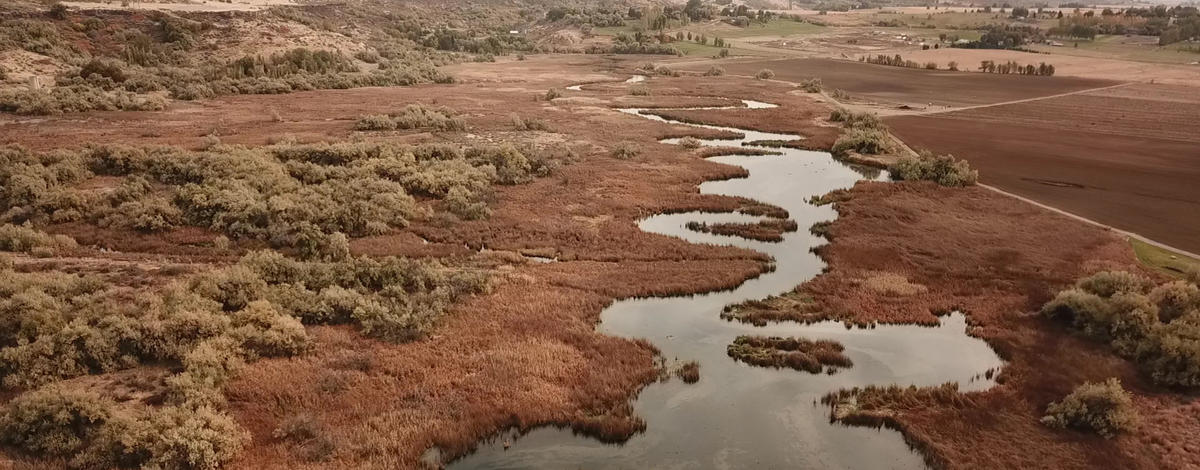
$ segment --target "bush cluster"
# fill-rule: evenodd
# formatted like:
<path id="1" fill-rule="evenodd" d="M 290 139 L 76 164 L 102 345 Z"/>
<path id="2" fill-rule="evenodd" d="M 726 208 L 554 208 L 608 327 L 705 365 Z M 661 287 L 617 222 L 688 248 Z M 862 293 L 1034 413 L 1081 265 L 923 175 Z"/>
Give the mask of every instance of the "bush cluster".
<path id="1" fill-rule="evenodd" d="M 906 156 L 889 166 L 889 171 L 892 178 L 897 180 L 918 181 L 932 181 L 946 187 L 958 187 L 974 185 L 978 178 L 978 171 L 970 169 L 968 162 L 956 159 L 953 155 L 943 155 L 935 156 L 927 151 L 921 151 L 917 157 Z"/>
<path id="2" fill-rule="evenodd" d="M 83 85 L 71 85 L 40 89 L 11 90 L 0 92 L 0 111 L 25 115 L 46 115 L 97 110 L 106 111 L 118 110 L 135 111 L 157 111 L 165 108 L 166 100 L 159 95 L 142 95 L 122 90 L 107 91 L 100 88 Z"/>
<path id="3" fill-rule="evenodd" d="M 885 127 L 876 114 L 868 112 L 859 112 L 848 110 L 844 108 L 838 108 L 831 112 L 829 120 L 833 122 L 840 122 L 845 128 L 874 129 L 884 130 Z"/>
<path id="4" fill-rule="evenodd" d="M 1158 384 L 1189 387 L 1200 386 L 1200 290 L 1195 283 L 1181 280 L 1156 285 L 1145 277 L 1125 272 L 1100 272 L 1078 281 L 1074 287 L 1062 291 L 1042 308 L 1042 315 L 1065 321 L 1089 337 L 1108 342 L 1119 355 L 1136 361 Z"/>
<path id="5" fill-rule="evenodd" d="M 821 79 L 816 77 L 804 80 L 800 85 L 803 90 L 808 93 L 819 93 L 822 91 L 823 87 Z"/>
<path id="6" fill-rule="evenodd" d="M 444 144 L 406 145 L 386 143 L 286 144 L 254 149 L 219 145 L 204 151 L 188 151 L 173 147 L 96 146 L 79 151 L 36 153 L 17 147 L 0 147 L 0 222 L 21 224 L 82 221 L 149 232 L 185 225 L 210 228 L 232 238 L 265 240 L 275 247 L 291 249 L 306 258 L 335 258 L 344 251 L 345 237 L 380 234 L 431 214 L 429 205 L 420 204 L 414 196 L 437 199 L 453 198 L 442 206 L 463 218 L 477 218 L 486 213 L 479 205 L 493 184 L 518 184 L 547 173 L 552 165 L 548 160 L 508 145 L 468 147 Z M 109 191 L 88 191 L 76 186 L 95 175 L 119 177 L 121 184 Z"/>
<path id="7" fill-rule="evenodd" d="M 838 158 L 844 158 L 852 151 L 861 154 L 877 154 L 886 152 L 889 148 L 887 135 L 885 131 L 875 129 L 851 128 L 837 139 L 831 149 L 832 155 Z"/>
<path id="8" fill-rule="evenodd" d="M 261 357 L 293 356 L 308 351 L 311 342 L 303 325 L 353 323 L 369 335 L 396 342 L 420 337 L 458 298 L 486 290 L 486 272 L 448 268 L 435 261 L 361 258 L 335 262 L 303 262 L 272 251 L 253 252 L 232 266 L 179 279 L 164 286 L 133 288 L 113 286 L 100 277 L 61 273 L 23 273 L 0 269 L 0 383 L 5 388 L 32 389 L 9 402 L 0 415 L 0 441 L 39 456 L 66 458 L 77 468 L 143 467 L 148 468 L 214 468 L 231 459 L 249 438 L 222 409 L 222 388 L 246 362 Z M 128 369 L 148 362 L 178 364 L 177 373 L 166 378 L 165 406 L 143 409 L 117 405 L 90 393 L 58 384 L 76 376 Z"/>
<path id="9" fill-rule="evenodd" d="M 455 117 L 453 111 L 446 108 L 436 108 L 420 104 L 410 104 L 398 113 L 387 115 L 372 115 L 360 117 L 356 125 L 356 129 L 364 131 L 431 128 L 443 131 L 462 131 L 466 129 L 465 121 L 459 117 Z"/>
<path id="10" fill-rule="evenodd" d="M 113 402 L 93 393 L 56 386 L 49 386 L 23 394 L 12 400 L 0 416 L 0 429 L 3 442 L 38 456 L 68 458 L 70 468 L 151 468 L 174 469 L 215 469 L 234 458 L 249 440 L 249 435 L 229 416 L 209 406 L 172 405 L 141 414 L 122 409 Z"/>
<path id="11" fill-rule="evenodd" d="M 1117 433 L 1132 431 L 1137 427 L 1139 420 L 1138 413 L 1134 407 L 1130 394 L 1123 389 L 1119 380 L 1114 377 L 1102 383 L 1085 383 L 1081 385 L 1059 402 L 1052 403 L 1047 407 L 1046 414 L 1041 421 L 1046 425 L 1057 428 L 1077 428 L 1091 430 L 1106 438 L 1113 438 Z"/>
<path id="12" fill-rule="evenodd" d="M 19 252 L 41 256 L 52 256 L 63 251 L 70 250 L 76 247 L 76 241 L 67 235 L 52 235 L 38 230 L 28 225 L 21 225 L 5 224 L 0 226 L 0 251 Z"/>

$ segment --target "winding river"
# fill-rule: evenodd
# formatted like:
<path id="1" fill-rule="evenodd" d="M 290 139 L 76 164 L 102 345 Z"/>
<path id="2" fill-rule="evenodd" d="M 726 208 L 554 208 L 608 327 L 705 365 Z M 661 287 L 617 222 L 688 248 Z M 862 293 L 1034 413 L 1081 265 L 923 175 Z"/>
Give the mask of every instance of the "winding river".
<path id="1" fill-rule="evenodd" d="M 925 468 L 922 458 L 909 449 L 898 432 L 831 424 L 825 407 L 816 403 L 825 393 L 853 386 L 893 384 L 927 386 L 956 381 L 963 390 L 982 390 L 994 384 L 980 374 L 1003 363 L 983 341 L 965 335 L 965 318 L 957 313 L 944 317 L 939 327 L 883 326 L 867 329 L 848 329 L 835 321 L 813 324 L 775 323 L 762 327 L 722 320 L 719 315 L 724 306 L 787 292 L 822 272 L 823 262 L 809 250 L 827 241 L 806 231 L 813 223 L 837 217 L 832 208 L 809 205 L 808 197 L 851 186 L 864 176 L 825 153 L 791 149 L 775 149 L 782 155 L 712 157 L 712 161 L 747 168 L 749 178 L 706 182 L 699 187 L 703 193 L 746 197 L 785 208 L 801 228 L 775 243 L 695 232 L 684 227 L 689 222 L 754 222 L 760 218 L 743 214 L 694 212 L 653 216 L 639 222 L 641 230 L 681 238 L 691 242 L 735 245 L 772 255 L 777 269 L 745 282 L 735 289 L 690 296 L 628 299 L 616 302 L 602 313 L 598 330 L 606 334 L 652 341 L 668 361 L 699 361 L 701 380 L 693 385 L 674 380 L 651 384 L 641 391 L 634 403 L 635 412 L 646 420 L 647 429 L 621 445 L 609 445 L 553 427 L 538 428 L 522 436 L 501 435 L 449 466 L 455 469 L 558 468 L 799 468 L 900 469 Z M 726 347 L 739 335 L 773 335 L 835 340 L 843 344 L 854 365 L 831 375 L 749 366 L 726 357 Z M 696 126 L 738 132 L 746 136 L 736 140 L 701 140 L 704 146 L 737 146 L 756 140 L 795 140 L 803 137 L 712 126 Z M 641 114 L 641 109 L 624 109 L 626 113 L 666 122 L 662 117 Z M 744 100 L 743 105 L 753 108 L 772 107 L 768 104 Z"/>

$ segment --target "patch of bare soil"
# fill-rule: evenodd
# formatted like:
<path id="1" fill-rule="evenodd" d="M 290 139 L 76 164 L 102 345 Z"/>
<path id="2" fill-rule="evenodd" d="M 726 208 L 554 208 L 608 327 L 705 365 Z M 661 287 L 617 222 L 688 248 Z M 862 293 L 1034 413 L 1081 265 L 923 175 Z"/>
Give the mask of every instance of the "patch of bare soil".
<path id="1" fill-rule="evenodd" d="M 934 323 L 936 314 L 961 309 L 968 317 L 970 334 L 986 340 L 1007 363 L 997 380 L 1000 384 L 984 393 L 914 393 L 891 405 L 880 423 L 900 430 L 934 468 L 1193 468 L 1200 463 L 1194 452 L 1183 451 L 1200 428 L 1194 407 L 1185 396 L 1153 386 L 1131 363 L 1114 355 L 1106 347 L 1077 336 L 1061 326 L 1034 314 L 1053 292 L 1082 275 L 1105 269 L 1141 270 L 1127 242 L 1109 232 L 977 187 L 949 189 L 926 183 L 859 183 L 836 208 L 841 216 L 830 227 L 834 242 L 821 252 L 830 265 L 828 272 L 760 308 L 766 311 L 803 308 L 826 317 L 861 324 L 880 322 Z M 1099 381 L 1116 376 L 1136 395 L 1135 404 L 1145 419 L 1137 432 L 1110 440 L 1074 431 L 1055 430 L 1038 423 L 1047 405 L 1086 381 Z"/>

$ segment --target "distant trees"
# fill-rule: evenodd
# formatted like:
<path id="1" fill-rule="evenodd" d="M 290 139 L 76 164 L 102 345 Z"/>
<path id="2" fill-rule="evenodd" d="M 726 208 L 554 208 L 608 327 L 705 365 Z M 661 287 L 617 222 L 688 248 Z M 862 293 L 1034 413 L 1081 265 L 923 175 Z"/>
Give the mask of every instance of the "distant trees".
<path id="1" fill-rule="evenodd" d="M 1055 72 L 1055 68 L 1052 64 L 1041 63 L 1035 67 L 1033 64 L 1021 65 L 1014 61 L 999 63 L 989 60 L 982 61 L 978 71 L 986 73 L 1009 74 L 1013 74 L 1039 76 L 1053 76 Z"/>

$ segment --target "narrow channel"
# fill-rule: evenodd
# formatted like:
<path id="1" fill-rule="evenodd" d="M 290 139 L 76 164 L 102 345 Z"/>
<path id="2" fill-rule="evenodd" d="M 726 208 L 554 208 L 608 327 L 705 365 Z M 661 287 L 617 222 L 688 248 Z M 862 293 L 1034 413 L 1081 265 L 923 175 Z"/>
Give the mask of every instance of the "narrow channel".
<path id="1" fill-rule="evenodd" d="M 787 292 L 819 274 L 825 264 L 809 250 L 827 241 L 806 231 L 813 223 L 835 219 L 836 211 L 807 203 L 809 197 L 848 187 L 865 176 L 824 152 L 771 148 L 782 155 L 712 157 L 712 161 L 747 168 L 750 177 L 702 183 L 702 193 L 744 197 L 784 207 L 801 228 L 775 243 L 695 232 L 684 227 L 689 222 L 754 222 L 760 218 L 743 214 L 694 212 L 651 216 L 638 224 L 642 230 L 699 243 L 731 245 L 760 251 L 774 257 L 776 270 L 745 282 L 735 289 L 690 296 L 628 299 L 616 302 L 602 313 L 599 331 L 615 336 L 649 339 L 668 361 L 699 361 L 701 381 L 691 385 L 675 380 L 651 384 L 641 391 L 634 403 L 635 412 L 646 420 L 647 429 L 621 445 L 609 445 L 553 427 L 540 428 L 521 436 L 501 435 L 450 465 L 450 469 L 586 468 L 794 468 L 899 469 L 925 468 L 922 458 L 909 449 L 898 432 L 830 424 L 826 407 L 815 404 L 823 394 L 847 387 L 891 384 L 929 386 L 955 381 L 964 390 L 982 390 L 995 384 L 978 376 L 986 370 L 1002 366 L 1002 362 L 985 342 L 965 335 L 965 318 L 957 313 L 944 317 L 939 327 L 883 326 L 867 329 L 848 329 L 836 321 L 813 324 L 774 323 L 761 327 L 720 319 L 720 311 L 728 305 Z M 725 348 L 739 335 L 772 335 L 834 340 L 842 343 L 854 366 L 832 374 L 811 374 L 794 370 L 753 367 L 728 358 Z M 698 126 L 642 114 L 642 109 L 624 109 L 626 113 L 660 121 L 742 133 L 744 138 L 729 140 L 700 140 L 704 146 L 737 146 L 756 140 L 792 140 L 804 137 L 713 126 Z M 762 109 L 773 105 L 744 100 L 743 106 Z"/>

